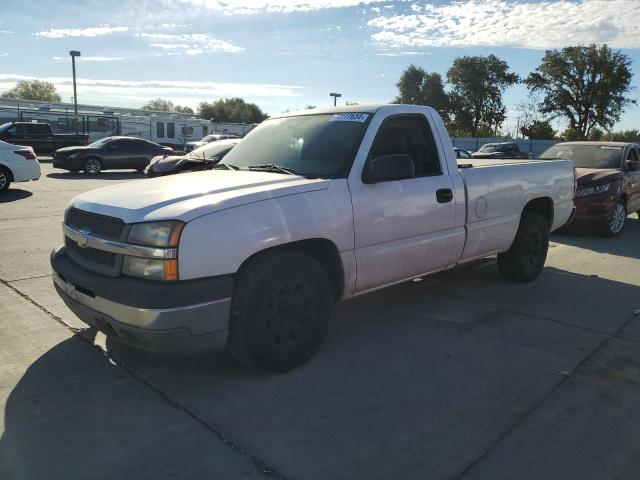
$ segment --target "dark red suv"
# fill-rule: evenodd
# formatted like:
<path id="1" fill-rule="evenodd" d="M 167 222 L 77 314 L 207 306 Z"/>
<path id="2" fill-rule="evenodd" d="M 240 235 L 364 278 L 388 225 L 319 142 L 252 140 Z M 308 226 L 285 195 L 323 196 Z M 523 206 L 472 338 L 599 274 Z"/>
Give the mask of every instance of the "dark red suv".
<path id="1" fill-rule="evenodd" d="M 611 142 L 565 142 L 554 145 L 540 155 L 540 159 L 555 159 L 559 158 L 573 160 L 577 173 L 577 188 L 575 198 L 576 213 L 572 223 L 593 223 L 605 236 L 617 236 L 622 232 L 628 213 L 637 212 L 640 217 L 640 145 L 631 143 Z"/>

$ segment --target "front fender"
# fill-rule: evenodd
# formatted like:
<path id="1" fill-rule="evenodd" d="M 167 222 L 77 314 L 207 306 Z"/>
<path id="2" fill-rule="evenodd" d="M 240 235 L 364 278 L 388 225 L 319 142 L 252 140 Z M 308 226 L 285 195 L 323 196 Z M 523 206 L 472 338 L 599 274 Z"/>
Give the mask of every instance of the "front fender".
<path id="1" fill-rule="evenodd" d="M 235 273 L 246 259 L 258 252 L 289 243 L 307 239 L 324 238 L 333 242 L 341 253 L 354 249 L 354 238 L 351 199 L 345 179 L 331 180 L 328 189 L 285 196 L 256 202 L 208 214 L 188 222 L 182 233 L 178 253 L 180 280 L 231 274 Z"/>

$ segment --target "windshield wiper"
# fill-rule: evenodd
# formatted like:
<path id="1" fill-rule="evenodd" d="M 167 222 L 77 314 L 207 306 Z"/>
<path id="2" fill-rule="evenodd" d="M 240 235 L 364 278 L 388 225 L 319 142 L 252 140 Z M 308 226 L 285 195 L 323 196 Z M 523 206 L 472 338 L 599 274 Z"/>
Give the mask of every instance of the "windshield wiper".
<path id="1" fill-rule="evenodd" d="M 234 171 L 239 170 L 239 169 L 240 168 L 235 165 L 219 163 L 215 165 L 214 165 L 213 169 L 218 169 L 218 167 L 224 167 L 228 170 L 230 170 Z"/>
<path id="2" fill-rule="evenodd" d="M 249 165 L 246 169 L 253 170 L 273 172 L 278 172 L 287 174 L 292 175 L 300 175 L 299 173 L 292 169 L 286 167 L 282 167 L 274 164 L 263 164 L 259 165 Z"/>

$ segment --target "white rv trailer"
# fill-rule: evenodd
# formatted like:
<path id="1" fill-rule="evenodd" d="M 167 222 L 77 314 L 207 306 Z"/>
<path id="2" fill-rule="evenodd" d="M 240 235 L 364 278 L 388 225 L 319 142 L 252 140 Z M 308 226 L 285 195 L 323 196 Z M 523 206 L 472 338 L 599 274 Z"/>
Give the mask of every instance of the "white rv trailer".
<path id="1" fill-rule="evenodd" d="M 256 124 L 245 124 L 218 122 L 197 118 L 192 115 L 175 112 L 150 111 L 117 107 L 110 107 L 79 104 L 77 124 L 74 114 L 74 105 L 70 103 L 55 103 L 27 100 L 0 99 L 0 124 L 12 121 L 33 121 L 51 124 L 54 133 L 69 133 L 76 132 L 89 134 L 92 141 L 109 136 L 117 135 L 134 136 L 181 149 L 186 142 L 199 140 L 210 133 L 225 133 L 243 136 L 253 128 Z"/>

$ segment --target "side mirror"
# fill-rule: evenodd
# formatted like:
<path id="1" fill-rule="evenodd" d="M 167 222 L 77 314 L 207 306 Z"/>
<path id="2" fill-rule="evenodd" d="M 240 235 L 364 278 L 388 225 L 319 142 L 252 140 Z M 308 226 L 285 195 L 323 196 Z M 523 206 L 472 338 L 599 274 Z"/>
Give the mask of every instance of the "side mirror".
<path id="1" fill-rule="evenodd" d="M 409 155 L 403 154 L 389 154 L 380 156 L 376 158 L 371 158 L 366 162 L 362 178 L 364 183 L 369 184 L 378 182 L 404 179 L 413 177 L 415 174 L 415 165 L 413 160 Z"/>
<path id="2" fill-rule="evenodd" d="M 626 163 L 629 170 L 632 171 L 640 170 L 640 163 L 639 161 L 627 160 L 627 162 Z"/>

